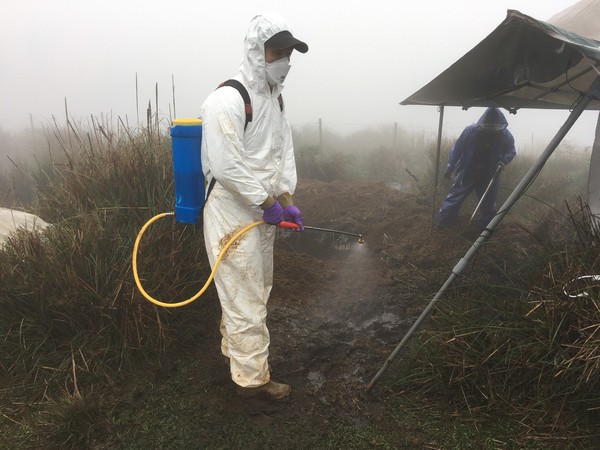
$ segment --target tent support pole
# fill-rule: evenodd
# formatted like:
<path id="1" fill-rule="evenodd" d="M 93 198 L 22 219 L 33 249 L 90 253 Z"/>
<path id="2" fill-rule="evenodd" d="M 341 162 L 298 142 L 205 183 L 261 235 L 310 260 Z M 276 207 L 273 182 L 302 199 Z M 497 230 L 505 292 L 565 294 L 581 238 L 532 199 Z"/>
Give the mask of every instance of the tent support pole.
<path id="1" fill-rule="evenodd" d="M 590 166 L 588 175 L 587 194 L 587 202 L 593 217 L 593 221 L 594 225 L 599 225 L 600 213 L 600 113 L 599 111 L 596 125 L 595 134 L 590 161 Z"/>
<path id="2" fill-rule="evenodd" d="M 381 368 L 364 390 L 366 394 L 373 388 L 400 350 L 429 314 L 438 300 L 455 279 L 460 276 L 470 261 L 476 254 L 481 246 L 488 240 L 496 226 L 501 222 L 506 214 L 528 188 L 538 175 L 549 158 L 593 98 L 600 99 L 600 77 L 597 77 L 592 84 L 587 92 L 579 101 L 557 133 L 544 150 L 507 199 L 498 212 L 479 236 L 468 251 L 453 269 L 449 277 L 408 331 L 387 359 Z"/>
<path id="3" fill-rule="evenodd" d="M 433 194 L 432 207 L 431 226 L 430 230 L 433 230 L 434 223 L 436 211 L 437 198 L 439 178 L 440 159 L 441 153 L 441 148 L 442 134 L 444 111 L 444 106 L 443 104 L 439 106 L 439 120 L 437 142 L 436 160 L 435 167 L 435 173 Z"/>

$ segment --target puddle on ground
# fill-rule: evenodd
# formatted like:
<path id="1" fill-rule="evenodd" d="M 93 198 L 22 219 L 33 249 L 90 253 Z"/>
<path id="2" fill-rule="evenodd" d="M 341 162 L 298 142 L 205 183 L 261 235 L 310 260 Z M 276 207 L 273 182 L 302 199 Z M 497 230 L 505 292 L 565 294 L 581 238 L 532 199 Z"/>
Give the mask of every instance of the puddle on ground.
<path id="1" fill-rule="evenodd" d="M 325 382 L 325 377 L 321 372 L 317 371 L 310 371 L 307 376 L 310 385 L 313 391 L 317 391 L 322 388 L 322 387 Z"/>
<path id="2" fill-rule="evenodd" d="M 370 327 L 375 324 L 379 324 L 386 328 L 395 328 L 402 323 L 405 319 L 400 318 L 398 315 L 390 312 L 385 312 L 378 316 L 373 317 L 364 321 L 356 326 L 355 328 L 362 330 Z"/>

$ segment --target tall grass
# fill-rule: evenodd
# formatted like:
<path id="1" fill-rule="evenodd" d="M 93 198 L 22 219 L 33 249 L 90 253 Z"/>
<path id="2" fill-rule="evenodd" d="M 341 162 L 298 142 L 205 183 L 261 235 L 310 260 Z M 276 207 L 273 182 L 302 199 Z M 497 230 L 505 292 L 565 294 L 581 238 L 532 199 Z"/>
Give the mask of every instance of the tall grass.
<path id="1" fill-rule="evenodd" d="M 0 339 L 3 344 L 0 358 L 1 390 L 8 398 L 21 399 L 11 402 L 16 412 L 38 401 L 67 393 L 71 395 L 97 378 L 110 378 L 113 371 L 128 367 L 133 360 L 144 355 L 148 357 L 167 348 L 172 337 L 171 319 L 179 316 L 153 306 L 138 294 L 131 275 L 131 252 L 136 234 L 144 223 L 156 213 L 172 210 L 173 186 L 170 143 L 166 135 L 149 129 L 112 131 L 94 121 L 88 130 L 69 123 L 66 128 L 54 127 L 51 137 L 57 144 L 32 176 L 39 191 L 35 211 L 51 225 L 42 235 L 20 232 L 13 235 L 0 251 Z M 208 274 L 199 227 L 174 225 L 171 221 L 165 220 L 148 232 L 140 251 L 140 274 L 147 290 L 167 301 L 196 290 L 189 280 L 204 280 Z"/>
<path id="2" fill-rule="evenodd" d="M 476 277 L 466 279 L 459 285 L 454 287 L 438 305 L 427 328 L 422 331 L 404 356 L 393 390 L 398 393 L 409 391 L 449 399 L 453 407 L 472 417 L 509 417 L 521 426 L 520 442 L 529 442 L 547 448 L 586 448 L 600 436 L 600 358 L 598 333 L 600 326 L 599 281 L 587 279 L 573 282 L 579 276 L 598 273 L 600 235 L 594 220 L 583 203 L 579 202 L 578 208 L 568 207 L 566 217 L 546 224 L 549 229 L 545 240 L 536 246 L 534 240 L 526 255 L 516 255 L 511 264 L 516 268 L 503 286 L 485 284 Z M 566 293 L 586 293 L 580 297 L 569 297 Z"/>

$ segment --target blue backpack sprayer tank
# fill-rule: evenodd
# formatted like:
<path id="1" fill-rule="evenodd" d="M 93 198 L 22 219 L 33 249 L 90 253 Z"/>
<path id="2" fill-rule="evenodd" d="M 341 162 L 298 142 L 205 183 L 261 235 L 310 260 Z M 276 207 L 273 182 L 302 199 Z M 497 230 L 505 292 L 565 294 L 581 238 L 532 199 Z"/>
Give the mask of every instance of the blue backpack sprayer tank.
<path id="1" fill-rule="evenodd" d="M 180 119 L 174 121 L 170 131 L 172 142 L 172 155 L 174 172 L 175 194 L 175 220 L 182 223 L 191 224 L 197 223 L 204 204 L 205 189 L 204 177 L 201 162 L 202 121 L 198 119 Z"/>
<path id="2" fill-rule="evenodd" d="M 217 259 L 209 277 L 200 291 L 193 296 L 185 300 L 177 302 L 166 302 L 153 298 L 143 287 L 139 278 L 137 267 L 137 260 L 139 245 L 143 234 L 151 224 L 160 219 L 169 216 L 175 216 L 175 222 L 187 224 L 198 224 L 205 202 L 205 182 L 201 162 L 202 124 L 201 119 L 187 118 L 173 120 L 170 132 L 172 140 L 172 154 L 174 174 L 175 196 L 175 211 L 159 214 L 150 219 L 141 229 L 135 241 L 132 258 L 132 269 L 136 285 L 143 296 L 152 303 L 164 307 L 178 307 L 186 305 L 200 297 L 208 288 L 223 257 L 234 242 L 247 231 L 256 226 L 266 224 L 263 220 L 248 225 L 232 236 L 222 249 Z M 358 234 L 322 228 L 304 226 L 304 229 L 309 229 L 349 235 L 359 237 L 359 244 L 364 242 L 362 234 Z M 288 229 L 299 230 L 299 225 L 289 222 L 282 222 L 277 226 Z"/>

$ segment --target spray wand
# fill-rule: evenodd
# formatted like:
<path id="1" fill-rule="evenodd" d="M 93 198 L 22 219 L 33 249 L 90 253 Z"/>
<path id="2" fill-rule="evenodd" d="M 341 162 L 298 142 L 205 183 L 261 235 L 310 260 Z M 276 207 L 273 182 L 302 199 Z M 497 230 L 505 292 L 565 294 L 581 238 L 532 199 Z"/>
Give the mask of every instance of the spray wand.
<path id="1" fill-rule="evenodd" d="M 343 231 L 324 228 L 308 226 L 303 226 L 303 229 L 308 230 L 327 232 L 358 237 L 358 243 L 362 244 L 365 242 L 362 234 L 354 233 Z M 281 228 L 289 229 L 294 230 L 299 230 L 301 225 L 291 222 L 281 221 L 277 226 Z"/>

